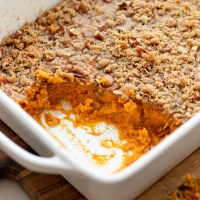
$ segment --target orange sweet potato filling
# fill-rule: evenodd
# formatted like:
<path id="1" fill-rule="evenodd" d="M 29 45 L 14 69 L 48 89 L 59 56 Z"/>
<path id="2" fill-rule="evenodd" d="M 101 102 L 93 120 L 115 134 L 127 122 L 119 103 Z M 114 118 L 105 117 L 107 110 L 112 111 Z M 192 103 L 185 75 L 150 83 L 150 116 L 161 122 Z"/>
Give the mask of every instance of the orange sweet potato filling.
<path id="1" fill-rule="evenodd" d="M 28 91 L 28 101 L 21 102 L 21 106 L 29 113 L 40 123 L 40 114 L 45 109 L 63 109 L 60 105 L 61 100 L 66 100 L 71 102 L 73 108 L 73 113 L 75 113 L 76 119 L 75 123 L 78 125 L 87 125 L 91 127 L 97 122 L 104 121 L 113 124 L 118 128 L 121 141 L 122 140 L 126 140 L 128 144 L 121 144 L 120 148 L 122 148 L 124 152 L 128 152 L 125 155 L 122 169 L 131 164 L 158 143 L 175 129 L 171 116 L 163 114 L 150 105 L 144 104 L 141 102 L 134 102 L 130 99 L 123 99 L 119 97 L 112 92 L 105 89 L 97 89 L 97 87 L 90 83 L 83 83 L 76 79 L 63 79 L 57 75 L 53 77 L 48 73 L 40 71 L 36 76 L 43 82 L 39 86 L 35 86 Z M 60 121 L 49 115 L 45 115 L 45 119 L 49 125 L 57 125 Z M 102 156 L 92 155 L 99 163 L 103 163 Z M 116 144 L 105 141 L 102 145 L 107 146 L 115 146 Z M 135 153 L 132 154 L 128 153 L 131 151 Z M 72 111 L 68 111 L 68 116 Z"/>

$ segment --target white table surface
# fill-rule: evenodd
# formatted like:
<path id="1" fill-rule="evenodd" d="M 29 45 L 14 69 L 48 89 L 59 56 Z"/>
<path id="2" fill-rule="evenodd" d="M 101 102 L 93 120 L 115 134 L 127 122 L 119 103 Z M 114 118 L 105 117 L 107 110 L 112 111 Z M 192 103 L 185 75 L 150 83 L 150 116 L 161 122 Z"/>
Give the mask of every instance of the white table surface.
<path id="1" fill-rule="evenodd" d="M 10 180 L 4 179 L 0 179 L 0 200 L 30 200 L 30 199 L 25 193 L 21 187 L 18 183 Z"/>

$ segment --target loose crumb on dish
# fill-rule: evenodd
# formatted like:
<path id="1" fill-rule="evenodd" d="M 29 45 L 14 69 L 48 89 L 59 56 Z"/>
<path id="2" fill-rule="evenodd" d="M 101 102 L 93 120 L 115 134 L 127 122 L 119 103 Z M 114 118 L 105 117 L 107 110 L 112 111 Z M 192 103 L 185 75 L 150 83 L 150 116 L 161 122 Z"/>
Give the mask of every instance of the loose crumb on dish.
<path id="1" fill-rule="evenodd" d="M 50 126 L 55 126 L 59 124 L 61 120 L 58 118 L 49 113 L 47 114 L 45 114 L 45 119 L 46 123 Z"/>
<path id="2" fill-rule="evenodd" d="M 200 179 L 193 176 L 189 174 L 185 178 L 185 182 L 176 189 L 168 198 L 168 200 L 199 200 L 200 198 Z"/>

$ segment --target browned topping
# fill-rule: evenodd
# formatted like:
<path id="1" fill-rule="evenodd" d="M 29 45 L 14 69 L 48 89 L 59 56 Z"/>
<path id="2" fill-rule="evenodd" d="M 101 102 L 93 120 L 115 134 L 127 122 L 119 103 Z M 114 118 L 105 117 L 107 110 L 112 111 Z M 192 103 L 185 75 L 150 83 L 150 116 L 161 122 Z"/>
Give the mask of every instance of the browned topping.
<path id="1" fill-rule="evenodd" d="M 126 1 L 118 0 L 98 0 L 94 1 L 88 0 L 74 0 L 70 1 L 64 1 L 54 9 L 47 11 L 33 23 L 27 24 L 19 31 L 15 32 L 12 36 L 4 40 L 0 48 L 0 83 L 3 90 L 17 101 L 25 97 L 25 91 L 36 83 L 35 73 L 39 70 L 43 70 L 49 73 L 71 78 L 81 76 L 82 81 L 88 81 L 95 82 L 100 87 L 105 87 L 114 91 L 119 94 L 123 94 L 130 97 L 134 100 L 152 104 L 159 109 L 166 113 L 173 114 L 177 124 L 181 124 L 191 117 L 200 110 L 200 91 L 198 87 L 200 80 L 200 5 L 198 0 L 184 0 L 180 1 L 168 0 L 151 1 L 147 0 Z M 131 86 L 130 92 L 125 88 Z"/>

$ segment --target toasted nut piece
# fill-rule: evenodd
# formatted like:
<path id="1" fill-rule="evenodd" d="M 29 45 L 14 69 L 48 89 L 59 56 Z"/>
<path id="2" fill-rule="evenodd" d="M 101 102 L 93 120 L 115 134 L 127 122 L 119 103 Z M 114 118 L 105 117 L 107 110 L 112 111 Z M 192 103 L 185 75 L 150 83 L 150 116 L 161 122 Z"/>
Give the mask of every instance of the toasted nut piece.
<path id="1" fill-rule="evenodd" d="M 105 37 L 102 33 L 97 31 L 95 34 L 95 38 L 101 41 L 102 41 L 106 38 Z"/>

